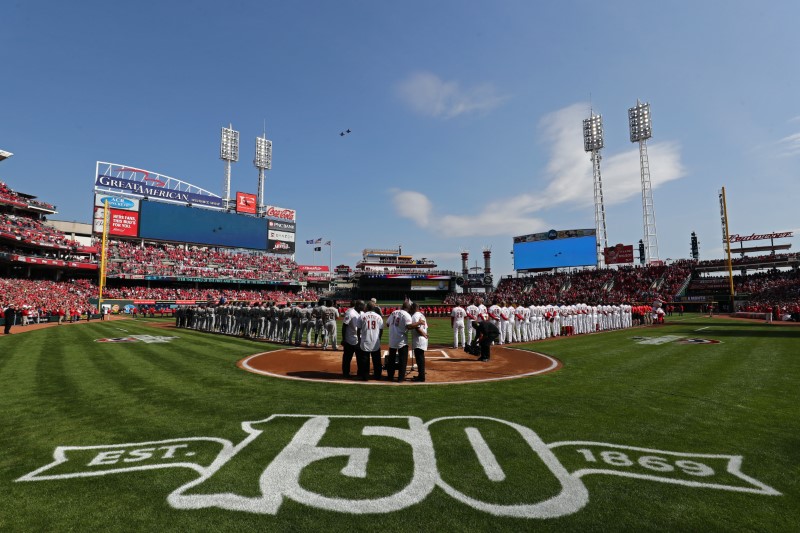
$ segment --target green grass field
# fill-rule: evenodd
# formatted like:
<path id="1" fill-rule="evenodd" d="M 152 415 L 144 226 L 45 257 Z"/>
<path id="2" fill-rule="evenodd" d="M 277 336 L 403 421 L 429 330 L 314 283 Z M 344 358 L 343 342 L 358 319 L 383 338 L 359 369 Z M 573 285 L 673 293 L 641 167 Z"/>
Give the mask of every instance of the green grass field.
<path id="1" fill-rule="evenodd" d="M 800 404 L 800 329 L 690 315 L 668 325 L 534 343 L 526 347 L 558 358 L 565 365 L 560 371 L 537 377 L 471 385 L 367 386 L 289 381 L 250 374 L 235 367 L 236 360 L 275 346 L 233 338 L 155 327 L 147 320 L 100 322 L 21 333 L 0 340 L 0 531 L 295 531 L 308 530 L 544 531 L 800 531 Z M 94 340 L 134 335 L 177 336 L 165 343 L 99 343 Z M 432 320 L 432 342 L 452 343 L 449 320 Z M 720 340 L 720 344 L 639 343 L 667 336 Z"/>

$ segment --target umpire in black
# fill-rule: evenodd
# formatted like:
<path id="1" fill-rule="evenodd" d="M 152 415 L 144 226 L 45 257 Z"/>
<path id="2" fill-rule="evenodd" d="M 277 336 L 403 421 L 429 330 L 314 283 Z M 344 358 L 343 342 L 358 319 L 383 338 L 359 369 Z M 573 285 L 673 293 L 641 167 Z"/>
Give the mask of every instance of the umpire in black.
<path id="1" fill-rule="evenodd" d="M 490 352 L 491 344 L 499 339 L 500 335 L 500 331 L 496 325 L 488 321 L 472 321 L 472 327 L 476 329 L 477 339 L 472 342 L 480 347 L 480 356 L 478 360 L 486 362 L 490 360 Z"/>

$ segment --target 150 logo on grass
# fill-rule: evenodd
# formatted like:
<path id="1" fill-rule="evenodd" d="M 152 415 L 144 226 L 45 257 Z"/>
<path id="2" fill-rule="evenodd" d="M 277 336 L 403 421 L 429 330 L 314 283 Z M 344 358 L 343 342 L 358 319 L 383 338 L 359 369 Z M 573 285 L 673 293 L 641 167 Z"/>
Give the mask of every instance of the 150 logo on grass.
<path id="1" fill-rule="evenodd" d="M 553 518 L 576 513 L 589 502 L 589 493 L 581 478 L 593 474 L 605 474 L 681 485 L 764 495 L 781 495 L 778 491 L 741 472 L 742 456 L 674 452 L 588 441 L 568 441 L 546 444 L 534 431 L 518 424 L 490 417 L 443 417 L 424 422 L 417 417 L 399 416 L 376 417 L 370 416 L 274 415 L 263 420 L 241 424 L 248 437 L 236 444 L 221 438 L 200 437 L 125 444 L 90 446 L 59 446 L 54 453 L 54 461 L 16 480 L 21 481 L 56 480 L 176 467 L 194 469 L 200 476 L 176 489 L 166 499 L 176 509 L 218 508 L 261 514 L 277 515 L 284 501 L 290 500 L 318 509 L 356 514 L 387 513 L 422 503 L 437 486 L 460 503 L 493 515 L 526 518 Z"/>

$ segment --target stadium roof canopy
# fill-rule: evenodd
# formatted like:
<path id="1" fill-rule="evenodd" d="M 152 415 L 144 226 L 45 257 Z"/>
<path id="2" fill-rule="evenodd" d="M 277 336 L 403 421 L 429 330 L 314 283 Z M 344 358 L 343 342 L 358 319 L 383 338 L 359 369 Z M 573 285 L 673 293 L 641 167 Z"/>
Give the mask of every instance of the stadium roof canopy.
<path id="1" fill-rule="evenodd" d="M 0 161 L 4 160 L 14 155 L 13 154 L 13 153 L 0 149 Z"/>

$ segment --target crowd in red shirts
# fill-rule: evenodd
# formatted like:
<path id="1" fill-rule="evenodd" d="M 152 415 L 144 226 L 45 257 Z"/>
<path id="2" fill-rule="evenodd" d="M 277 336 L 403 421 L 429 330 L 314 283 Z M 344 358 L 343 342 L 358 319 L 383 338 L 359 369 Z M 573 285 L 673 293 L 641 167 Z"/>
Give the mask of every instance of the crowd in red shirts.
<path id="1" fill-rule="evenodd" d="M 768 254 L 764 255 L 756 256 L 732 257 L 731 264 L 736 267 L 752 264 L 777 263 L 783 263 L 791 259 L 797 258 L 797 254 Z M 727 259 L 715 259 L 713 260 L 704 260 L 697 263 L 697 267 L 723 267 L 727 266 Z M 736 253 L 733 249 L 731 253 Z"/>
<path id="2" fill-rule="evenodd" d="M 4 182 L 0 182 L 0 200 L 5 200 L 10 202 L 26 204 L 27 205 L 34 205 L 46 208 L 52 210 L 56 209 L 54 205 L 37 200 L 19 196 L 16 192 L 9 188 Z"/>
<path id="3" fill-rule="evenodd" d="M 484 296 L 488 300 L 527 303 L 580 303 L 650 301 L 656 298 L 671 299 L 681 288 L 691 274 L 693 261 L 678 261 L 669 265 L 596 269 L 568 272 L 546 273 L 529 276 L 502 279 L 494 292 Z M 475 295 L 451 294 L 445 299 L 445 303 L 467 305 Z"/>
<path id="4" fill-rule="evenodd" d="M 273 290 L 246 290 L 224 289 L 212 289 L 204 288 L 200 289 L 173 287 L 148 288 L 144 287 L 128 287 L 112 288 L 106 287 L 104 291 L 104 298 L 115 299 L 148 300 L 190 300 L 213 301 L 217 302 L 224 298 L 228 301 L 269 301 L 282 302 L 315 301 L 319 300 L 319 295 L 314 289 L 308 289 L 295 293 L 289 291 Z"/>
<path id="5" fill-rule="evenodd" d="M 75 320 L 93 308 L 88 301 L 90 297 L 96 295 L 96 288 L 89 282 L 85 280 L 62 282 L 8 278 L 0 278 L 0 307 L 5 308 L 9 303 L 13 303 L 18 310 L 22 310 L 23 317 L 28 316 L 37 317 L 41 320 L 53 316 L 61 316 L 63 320 Z"/>
<path id="6" fill-rule="evenodd" d="M 31 244 L 36 244 L 54 246 L 70 249 L 76 249 L 80 244 L 71 239 L 63 233 L 51 227 L 46 225 L 40 220 L 30 217 L 6 214 L 0 213 L 0 237 L 22 241 Z"/>
<path id="7" fill-rule="evenodd" d="M 123 275 L 147 275 L 216 278 L 226 278 L 274 281 L 300 279 L 297 263 L 288 257 L 280 257 L 256 252 L 244 253 L 204 247 L 149 243 L 143 244 L 120 241 L 111 241 L 108 247 L 108 259 L 107 276 L 112 277 Z"/>

